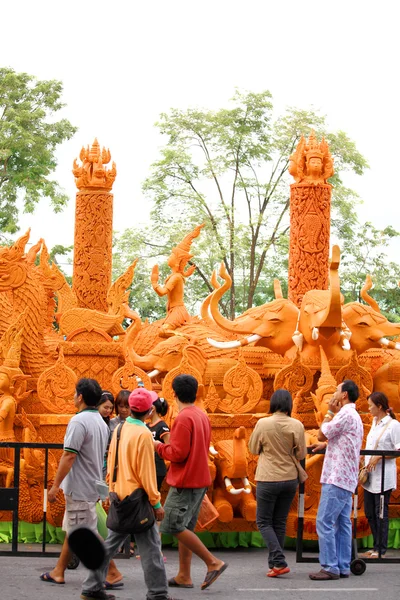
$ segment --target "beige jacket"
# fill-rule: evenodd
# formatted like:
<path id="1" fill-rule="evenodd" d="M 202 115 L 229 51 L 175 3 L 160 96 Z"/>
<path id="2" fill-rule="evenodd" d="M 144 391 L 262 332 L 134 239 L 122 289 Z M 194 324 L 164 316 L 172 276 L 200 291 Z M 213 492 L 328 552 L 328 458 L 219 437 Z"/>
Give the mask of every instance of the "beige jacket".
<path id="1" fill-rule="evenodd" d="M 290 455 L 290 451 L 298 460 L 304 459 L 307 453 L 304 427 L 301 422 L 282 413 L 276 412 L 272 416 L 260 419 L 257 423 L 249 441 L 249 449 L 251 453 L 259 456 L 255 477 L 256 481 L 286 481 L 298 478 L 298 472 L 293 460 Z"/>

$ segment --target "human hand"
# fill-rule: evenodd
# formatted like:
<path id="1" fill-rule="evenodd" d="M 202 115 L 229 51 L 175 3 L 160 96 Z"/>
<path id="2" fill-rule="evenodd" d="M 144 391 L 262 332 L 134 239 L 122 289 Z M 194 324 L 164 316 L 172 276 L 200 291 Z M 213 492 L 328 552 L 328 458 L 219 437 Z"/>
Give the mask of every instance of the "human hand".
<path id="1" fill-rule="evenodd" d="M 151 280 L 152 286 L 157 285 L 159 277 L 159 271 L 157 263 L 156 265 L 154 265 L 152 269 Z"/>
<path id="2" fill-rule="evenodd" d="M 336 414 L 337 413 L 338 413 L 342 406 L 341 400 L 340 399 L 336 399 L 334 395 L 330 400 L 328 404 L 328 410 L 329 410 Z"/>
<path id="3" fill-rule="evenodd" d="M 367 466 L 367 470 L 370 472 L 372 472 L 376 467 L 378 463 L 381 459 L 381 457 L 376 455 L 371 457 L 369 462 Z"/>
<path id="4" fill-rule="evenodd" d="M 153 507 L 154 514 L 157 522 L 162 521 L 165 515 L 165 512 L 163 507 L 162 507 L 155 509 Z"/>
<path id="5" fill-rule="evenodd" d="M 58 493 L 60 488 L 54 485 L 53 485 L 51 489 L 48 492 L 48 501 L 49 503 L 53 503 L 56 501 Z"/>
<path id="6" fill-rule="evenodd" d="M 307 448 L 311 449 L 313 453 L 326 449 L 327 445 L 327 443 L 325 442 L 320 442 L 312 444 L 309 446 Z"/>
<path id="7" fill-rule="evenodd" d="M 158 440 L 153 440 L 154 447 L 155 451 L 156 451 L 158 447 L 162 442 Z"/>

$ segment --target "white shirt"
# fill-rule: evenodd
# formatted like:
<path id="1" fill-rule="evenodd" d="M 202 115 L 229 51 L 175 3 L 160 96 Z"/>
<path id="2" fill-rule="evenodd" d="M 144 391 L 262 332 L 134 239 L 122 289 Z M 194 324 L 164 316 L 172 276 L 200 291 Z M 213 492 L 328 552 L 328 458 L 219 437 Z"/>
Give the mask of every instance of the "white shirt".
<path id="1" fill-rule="evenodd" d="M 376 443 L 384 428 L 386 428 L 380 439 L 376 450 L 387 450 L 389 451 L 400 450 L 400 423 L 387 414 L 378 424 L 375 417 L 373 420 L 372 425 L 366 441 L 366 450 L 374 450 Z M 397 472 L 395 459 L 385 459 L 385 473 L 384 490 L 396 489 L 397 485 Z M 364 489 L 372 493 L 377 494 L 381 493 L 381 483 L 382 461 L 379 461 L 374 470 L 369 475 L 369 479 L 367 483 L 363 485 Z M 365 466 L 371 461 L 372 456 L 365 456 Z"/>

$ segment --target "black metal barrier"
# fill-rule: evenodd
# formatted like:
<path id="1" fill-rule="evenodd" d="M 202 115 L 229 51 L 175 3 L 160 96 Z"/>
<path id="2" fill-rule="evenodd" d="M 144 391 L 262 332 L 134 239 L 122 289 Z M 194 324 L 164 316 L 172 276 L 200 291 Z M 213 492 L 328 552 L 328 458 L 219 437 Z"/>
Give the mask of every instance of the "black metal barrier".
<path id="1" fill-rule="evenodd" d="M 0 544 L 0 556 L 58 556 L 60 552 L 46 552 L 46 526 L 48 473 L 49 457 L 49 450 L 63 450 L 63 444 L 47 443 L 30 443 L 8 442 L 0 442 L 0 448 L 14 449 L 14 459 L 13 488 L 0 488 L 0 510 L 11 510 L 13 514 L 12 521 L 12 539 L 11 550 L 1 550 Z M 43 487 L 44 491 L 43 498 L 43 528 L 42 551 L 18 551 L 18 523 L 19 501 L 20 467 L 21 449 L 37 449 L 44 450 L 45 455 Z"/>
<path id="2" fill-rule="evenodd" d="M 351 572 L 356 575 L 362 575 L 365 571 L 366 567 L 366 563 L 400 563 L 400 558 L 391 557 L 383 558 L 381 554 L 381 546 L 379 543 L 379 553 L 378 558 L 358 558 L 357 553 L 357 534 L 358 496 L 358 486 L 353 496 L 353 553 L 351 567 Z M 319 563 L 319 556 L 304 556 L 304 546 L 303 542 L 305 506 L 304 505 L 304 497 L 307 481 L 299 484 L 298 513 L 297 538 L 296 547 L 296 562 L 303 563 Z M 372 450 L 360 450 L 360 456 L 382 456 L 381 488 L 380 499 L 379 532 L 378 540 L 380 541 L 384 514 L 384 489 L 385 467 L 385 459 L 391 457 L 400 458 L 400 451 Z M 319 454 L 325 455 L 325 450 L 314 452 L 309 448 L 307 453 L 313 456 Z M 305 469 L 305 458 L 301 463 Z"/>

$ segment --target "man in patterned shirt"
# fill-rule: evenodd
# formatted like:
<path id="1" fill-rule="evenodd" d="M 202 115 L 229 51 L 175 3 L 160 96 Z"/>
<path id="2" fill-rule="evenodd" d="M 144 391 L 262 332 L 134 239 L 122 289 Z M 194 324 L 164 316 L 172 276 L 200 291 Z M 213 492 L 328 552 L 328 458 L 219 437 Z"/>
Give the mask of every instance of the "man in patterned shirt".
<path id="1" fill-rule="evenodd" d="M 359 395 L 358 387 L 353 380 L 346 380 L 339 385 L 328 406 L 328 410 L 318 434 L 318 440 L 323 443 L 315 446 L 314 450 L 326 447 L 326 451 L 321 478 L 322 487 L 316 525 L 319 542 L 319 558 L 322 569 L 318 572 L 309 574 L 310 579 L 319 581 L 326 580 L 332 580 L 349 577 L 350 569 L 352 541 L 351 511 L 352 505 L 352 496 L 358 484 L 359 457 L 363 436 L 363 425 L 355 405 Z"/>

